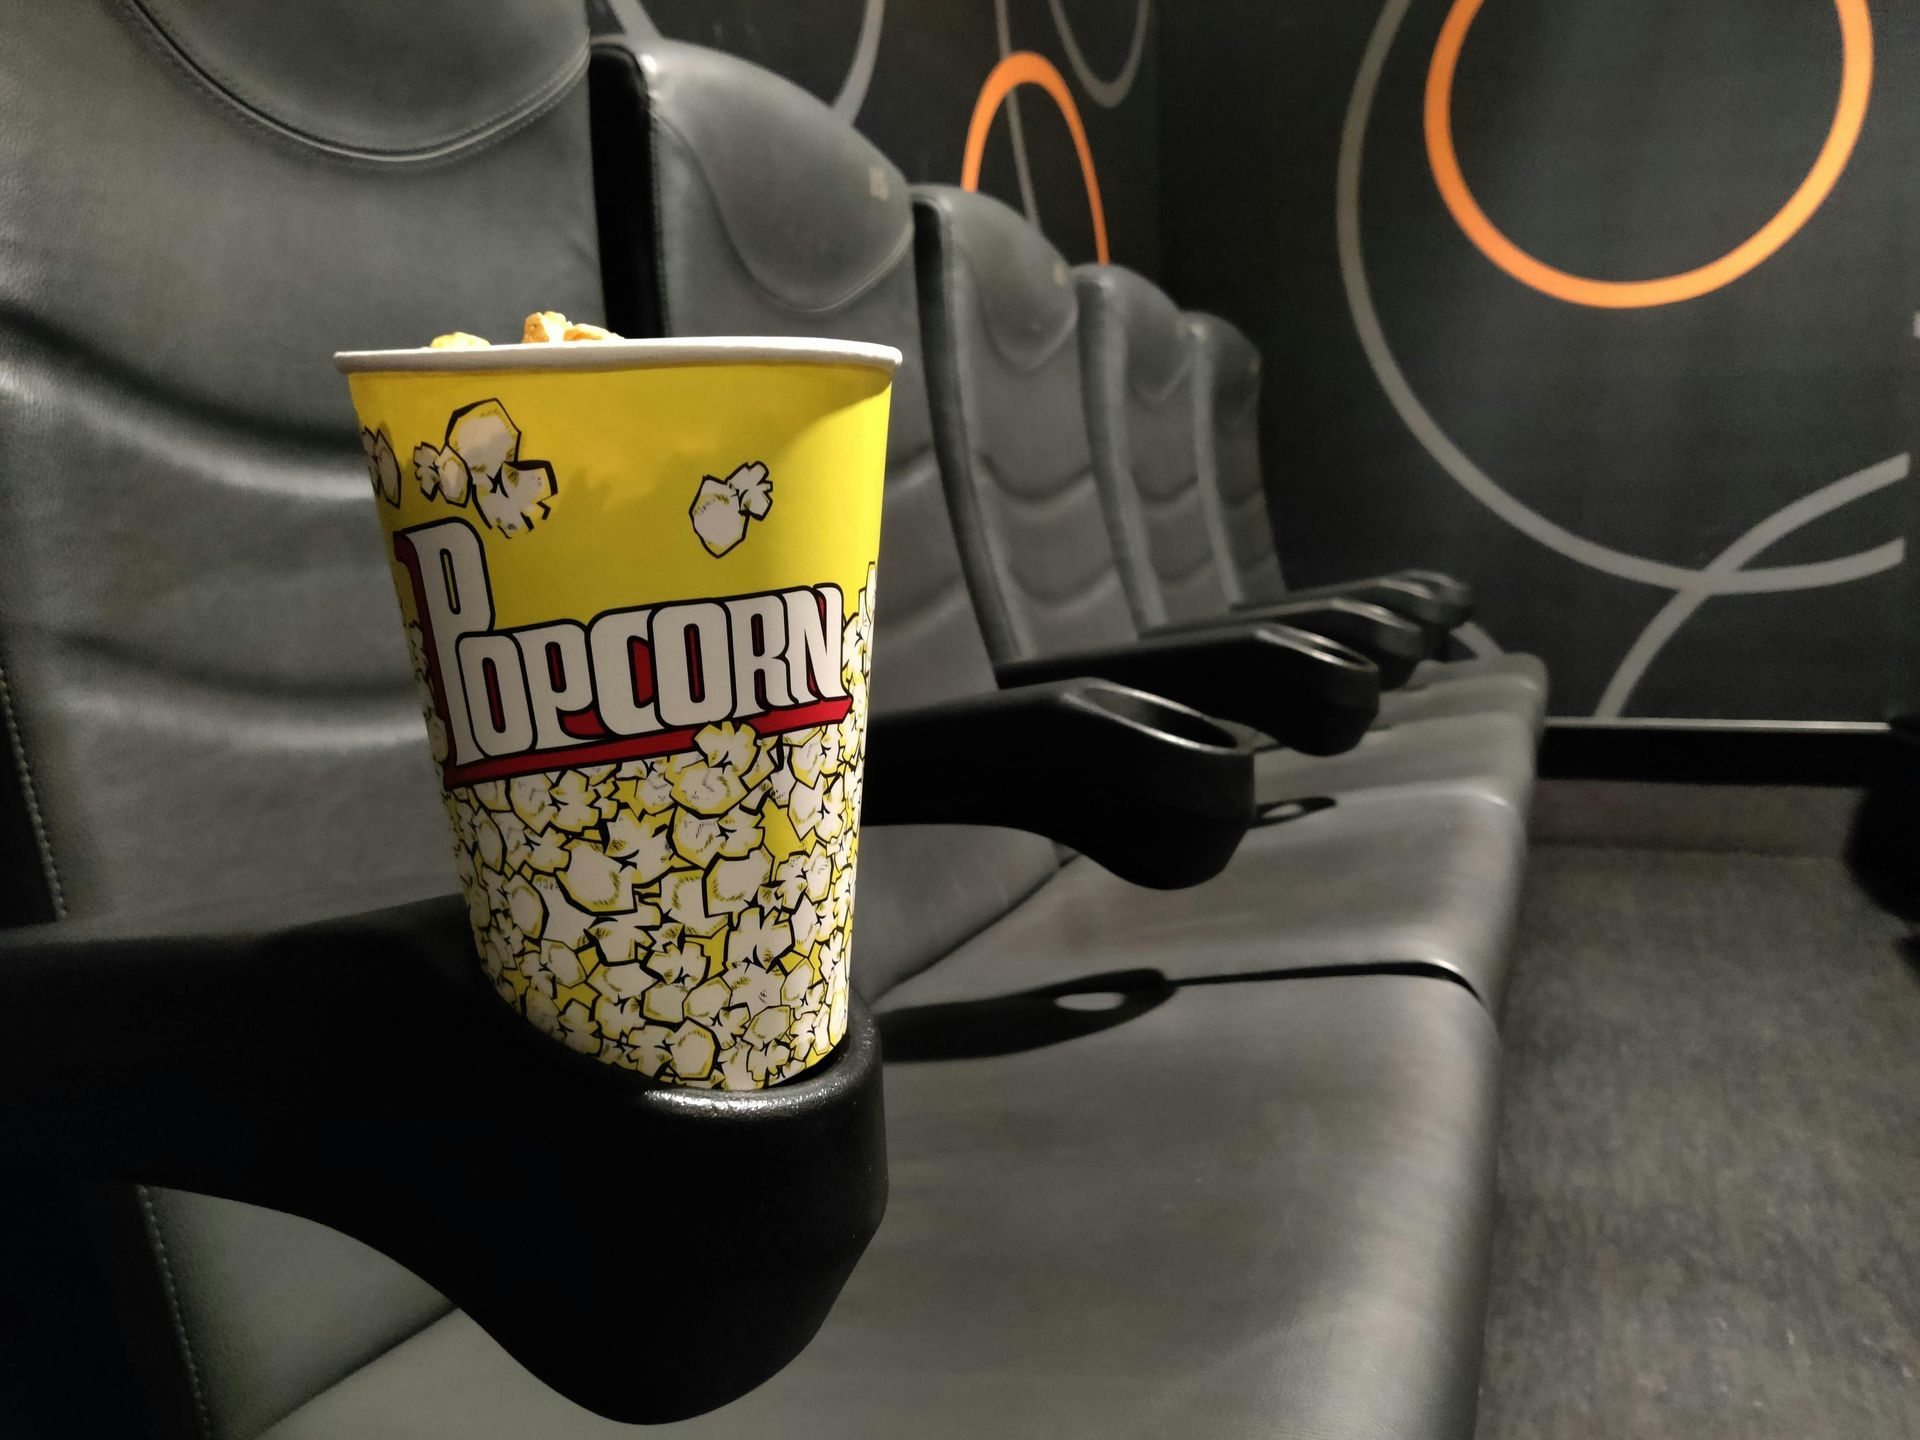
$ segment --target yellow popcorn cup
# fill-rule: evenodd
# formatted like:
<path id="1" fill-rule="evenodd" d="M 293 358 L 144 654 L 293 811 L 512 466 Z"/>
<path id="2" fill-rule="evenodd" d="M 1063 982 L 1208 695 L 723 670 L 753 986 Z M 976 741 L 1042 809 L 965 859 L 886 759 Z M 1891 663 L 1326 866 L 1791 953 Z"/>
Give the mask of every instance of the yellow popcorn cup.
<path id="1" fill-rule="evenodd" d="M 571 1048 L 672 1085 L 737 1090 L 767 1087 L 824 1059 L 845 1032 L 869 663 L 891 373 L 901 357 L 889 347 L 810 340 L 725 338 L 339 353 L 334 362 L 349 377 L 481 963 L 505 1001 Z"/>

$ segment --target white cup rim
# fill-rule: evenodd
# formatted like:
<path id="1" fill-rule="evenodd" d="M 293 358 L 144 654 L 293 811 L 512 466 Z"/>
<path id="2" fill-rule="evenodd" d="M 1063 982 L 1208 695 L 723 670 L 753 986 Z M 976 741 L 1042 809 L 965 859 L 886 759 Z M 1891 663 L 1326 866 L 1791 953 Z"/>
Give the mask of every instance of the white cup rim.
<path id="1" fill-rule="evenodd" d="M 488 373 L 533 370 L 600 370 L 736 364 L 796 364 L 851 365 L 892 374 L 904 358 L 898 348 L 874 343 L 806 337 L 764 336 L 712 336 L 657 339 L 502 344 L 470 348 L 421 348 L 335 352 L 332 363 L 342 374 L 423 371 L 462 373 Z"/>

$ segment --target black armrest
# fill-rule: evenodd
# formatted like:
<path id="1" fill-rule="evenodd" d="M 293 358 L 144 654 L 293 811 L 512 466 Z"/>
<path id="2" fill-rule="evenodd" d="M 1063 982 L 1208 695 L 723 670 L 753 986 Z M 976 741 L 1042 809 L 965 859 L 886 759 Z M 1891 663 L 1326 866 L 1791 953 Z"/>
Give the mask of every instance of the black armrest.
<path id="1" fill-rule="evenodd" d="M 913 711 L 870 717 L 861 809 L 864 825 L 926 823 L 996 825 L 1032 831 L 1069 845 L 1131 883 L 1163 889 L 1197 884 L 1224 869 L 1254 816 L 1253 755 L 1230 734 L 1194 710 L 1104 680 L 1077 678 L 981 695 Z"/>
<path id="2" fill-rule="evenodd" d="M 1249 612 L 1178 623 L 1152 631 L 1152 635 L 1188 634 L 1251 623 L 1275 623 L 1312 633 L 1355 650 L 1372 661 L 1380 672 L 1380 689 L 1393 690 L 1406 683 L 1416 665 L 1436 652 L 1435 637 L 1424 626 L 1380 606 L 1343 597 L 1317 601 L 1290 601 Z"/>
<path id="3" fill-rule="evenodd" d="M 1128 645 L 1009 663 L 996 667 L 1003 686 L 1034 684 L 1075 676 L 1096 676 L 1175 700 L 1210 715 L 1250 725 L 1293 749 L 1316 755 L 1339 753 L 1356 745 L 1378 712 L 1379 672 L 1368 659 L 1332 641 L 1284 626 L 1242 622 L 1201 632 L 1149 636 Z"/>
<path id="4" fill-rule="evenodd" d="M 837 1052 L 793 1082 L 752 1094 L 669 1089 L 564 1048 L 503 1006 L 478 966 L 462 900 L 450 897 L 278 932 L 230 928 L 159 938 L 55 924 L 0 936 L 0 1169 L 156 1183 L 249 1201 L 320 1221 L 375 1246 L 447 1294 L 536 1376 L 576 1402 L 618 1421 L 666 1422 L 710 1410 L 748 1391 L 784 1366 L 814 1334 L 883 1215 L 887 1186 L 877 1030 L 856 997 Z M 79 1012 L 81 1026 L 50 1023 Z"/>
<path id="5" fill-rule="evenodd" d="M 1451 623 L 1457 625 L 1471 618 L 1475 607 L 1475 598 L 1471 585 L 1437 570 L 1413 568 L 1396 571 L 1388 578 L 1410 581 L 1426 589 L 1444 603 L 1455 608 L 1459 617 Z"/>
<path id="6" fill-rule="evenodd" d="M 1278 604 L 1345 598 L 1378 605 L 1416 622 L 1441 636 L 1469 619 L 1473 611 L 1472 591 L 1465 584 L 1434 571 L 1402 571 L 1393 574 L 1338 582 L 1320 586 L 1288 590 L 1283 600 L 1236 607 L 1236 612 L 1255 616 Z"/>

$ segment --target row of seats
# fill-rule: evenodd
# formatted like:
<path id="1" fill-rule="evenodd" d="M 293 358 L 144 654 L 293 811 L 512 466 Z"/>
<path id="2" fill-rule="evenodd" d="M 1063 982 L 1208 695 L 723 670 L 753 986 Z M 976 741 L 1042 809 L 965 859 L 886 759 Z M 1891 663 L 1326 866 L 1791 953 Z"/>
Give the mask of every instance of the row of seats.
<path id="1" fill-rule="evenodd" d="M 1421 659 L 1462 599 L 1443 577 L 1413 571 L 1302 594 L 1280 584 L 1254 439 L 1255 355 L 1224 321 L 1186 315 L 1138 275 L 1065 263 L 1016 213 L 975 194 L 909 186 L 895 167 L 809 95 L 741 61 L 692 47 L 605 33 L 590 48 L 578 5 L 539 0 L 390 8 L 332 0 L 273 27 L 102 2 L 58 19 L 16 13 L 1 51 L 22 140 L 0 181 L 11 248 L 0 270 L 4 690 L 52 904 L 70 918 L 177 903 L 313 893 L 401 899 L 454 884 L 383 573 L 329 349 L 408 344 L 442 329 L 505 330 L 536 304 L 596 315 L 627 335 L 806 334 L 884 341 L 902 350 L 889 439 L 873 693 L 877 717 L 1062 673 L 1165 679 L 1169 694 L 1254 728 L 1263 819 L 1219 876 L 1184 891 L 1142 890 L 1032 834 L 950 826 L 872 827 L 862 839 L 854 978 L 883 1019 L 892 1193 L 888 1218 L 813 1346 L 763 1389 L 685 1429 L 714 1435 L 1467 1435 L 1472 1430 L 1490 1210 L 1499 1013 L 1546 678 L 1532 661 Z M 527 1377 L 470 1321 L 385 1258 L 318 1226 L 217 1199 L 153 1190 L 141 1215 L 165 1279 L 159 1325 L 199 1432 L 223 1437 L 586 1436 L 617 1432 Z M 1261 703 L 1236 715 L 1233 641 L 1278 616 L 1268 649 L 1390 689 L 1367 733 L 1331 739 Z M 617 1197 L 608 1233 L 672 1222 L 668 1197 Z M 591 1246 L 503 1216 L 592 1284 Z M 443 85 L 433 58 L 456 42 L 471 78 Z M 167 177 L 186 173 L 211 189 L 177 204 Z M 111 154 L 84 182 L 58 155 Z"/>

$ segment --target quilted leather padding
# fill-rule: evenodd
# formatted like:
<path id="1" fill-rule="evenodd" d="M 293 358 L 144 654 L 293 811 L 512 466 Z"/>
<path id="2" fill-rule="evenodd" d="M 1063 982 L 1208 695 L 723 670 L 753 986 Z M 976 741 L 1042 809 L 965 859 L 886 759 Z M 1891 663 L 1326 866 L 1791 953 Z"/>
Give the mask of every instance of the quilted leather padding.
<path id="1" fill-rule="evenodd" d="M 973 588 L 996 659 L 1011 660 L 1130 642 L 1137 635 L 1106 524 L 1082 414 L 1077 302 L 1066 262 L 1031 225 L 996 199 L 947 187 L 916 189 L 920 279 L 929 382 L 936 398 L 937 435 L 950 506 Z"/>
<path id="2" fill-rule="evenodd" d="M 1285 588 L 1265 486 L 1259 444 L 1260 354 L 1245 335 L 1229 322 L 1209 314 L 1190 312 L 1186 317 L 1195 349 L 1194 396 L 1197 468 L 1203 501 L 1216 506 L 1218 546 L 1229 562 L 1226 578 L 1234 601 L 1256 604 L 1282 602 Z"/>
<path id="3" fill-rule="evenodd" d="M 1194 449 L 1193 348 L 1179 310 L 1152 282 L 1121 266 L 1080 266 L 1074 273 L 1081 306 L 1081 345 L 1086 415 L 1100 484 L 1128 592 L 1142 628 L 1216 615 L 1228 608 L 1229 600 L 1199 483 Z"/>
<path id="4" fill-rule="evenodd" d="M 519 317 L 538 304 L 596 316 L 599 301 L 584 93 L 576 91 L 515 131 L 435 162 L 353 161 L 270 130 L 186 70 L 127 7 L 88 3 L 10 9 L 1 38 L 7 147 L 0 160 L 0 631 L 14 710 L 70 915 L 410 868 L 426 890 L 451 884 L 451 868 L 346 388 L 328 361 L 333 349 L 417 343 L 450 327 L 517 335 Z"/>

